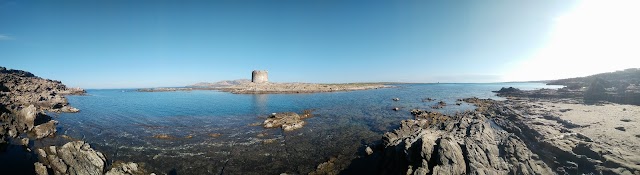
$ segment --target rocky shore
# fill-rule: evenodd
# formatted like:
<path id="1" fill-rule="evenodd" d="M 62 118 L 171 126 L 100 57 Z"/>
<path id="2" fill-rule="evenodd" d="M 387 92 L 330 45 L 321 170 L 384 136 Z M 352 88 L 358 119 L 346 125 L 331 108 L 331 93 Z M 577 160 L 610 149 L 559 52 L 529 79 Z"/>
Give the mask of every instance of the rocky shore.
<path id="1" fill-rule="evenodd" d="M 640 174 L 640 135 L 637 134 L 640 130 L 634 123 L 640 121 L 640 106 L 611 104 L 585 105 L 578 96 L 547 90 L 524 91 L 513 88 L 503 88 L 498 95 L 510 97 L 505 101 L 471 98 L 459 100 L 476 105 L 476 110 L 450 115 L 421 110 L 411 110 L 414 119 L 403 120 L 400 127 L 384 134 L 381 140 L 363 147 L 361 158 L 352 161 L 352 166 L 339 171 L 326 169 L 328 162 L 321 164 L 318 171 L 329 172 L 378 174 L 636 174 Z"/>
<path id="2" fill-rule="evenodd" d="M 79 110 L 69 105 L 64 95 L 83 95 L 85 91 L 79 88 L 69 88 L 59 81 L 40 78 L 31 73 L 25 71 L 8 69 L 0 66 L 0 158 L 4 161 L 0 165 L 3 174 L 37 174 L 41 175 L 50 174 L 137 174 L 145 172 L 136 163 L 108 164 L 105 156 L 101 153 L 92 149 L 88 144 L 81 141 L 69 142 L 60 147 L 54 146 L 43 148 L 35 148 L 33 142 L 48 137 L 54 137 L 57 130 L 56 126 L 57 122 L 45 112 L 79 112 Z"/>
<path id="3" fill-rule="evenodd" d="M 259 83 L 255 83 L 244 81 L 228 81 L 223 81 L 217 83 L 207 84 L 201 83 L 193 86 L 173 88 L 152 88 L 138 89 L 139 92 L 156 92 L 179 91 L 204 90 L 216 90 L 238 94 L 285 94 L 308 93 L 333 92 L 363 90 L 392 87 L 383 83 L 355 83 L 333 84 L 296 83 L 275 83 L 271 82 Z"/>

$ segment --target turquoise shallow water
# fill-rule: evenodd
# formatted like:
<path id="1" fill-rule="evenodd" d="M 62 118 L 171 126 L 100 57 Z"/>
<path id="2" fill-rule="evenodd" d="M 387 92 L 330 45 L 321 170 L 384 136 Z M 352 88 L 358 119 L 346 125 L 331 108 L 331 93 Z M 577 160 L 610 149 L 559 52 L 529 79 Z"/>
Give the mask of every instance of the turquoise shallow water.
<path id="1" fill-rule="evenodd" d="M 82 112 L 70 114 L 61 114 L 55 118 L 59 121 L 59 133 L 73 137 L 86 140 L 99 150 L 111 155 L 110 159 L 145 162 L 150 169 L 156 172 L 177 172 L 181 174 L 202 174 L 219 173 L 224 168 L 225 174 L 278 174 L 283 172 L 298 173 L 307 173 L 329 157 L 341 155 L 356 156 L 359 148 L 380 138 L 383 133 L 397 127 L 400 120 L 412 118 L 408 111 L 412 109 L 428 109 L 441 100 L 450 105 L 438 111 L 448 113 L 472 109 L 467 103 L 460 106 L 454 105 L 457 99 L 472 97 L 501 99 L 490 91 L 512 86 L 523 89 L 554 88 L 558 87 L 535 83 L 504 83 L 500 84 L 399 84 L 392 88 L 346 92 L 303 94 L 269 94 L 251 95 L 235 94 L 213 91 L 149 92 L 137 92 L 131 89 L 89 90 L 87 96 L 67 96 L 72 106 L 79 108 Z M 276 112 L 301 112 L 306 109 L 314 109 L 314 117 L 307 119 L 307 123 L 303 129 L 290 132 L 283 132 L 278 129 L 265 129 L 260 126 L 251 126 L 252 123 L 261 123 L 268 114 Z M 153 137 L 162 134 L 169 135 L 171 139 L 158 139 Z M 423 98 L 432 98 L 437 100 L 430 102 L 422 102 Z M 399 107 L 401 111 L 392 111 L 393 107 Z M 213 138 L 211 134 L 221 134 Z M 401 98 L 393 102 L 392 98 Z"/>

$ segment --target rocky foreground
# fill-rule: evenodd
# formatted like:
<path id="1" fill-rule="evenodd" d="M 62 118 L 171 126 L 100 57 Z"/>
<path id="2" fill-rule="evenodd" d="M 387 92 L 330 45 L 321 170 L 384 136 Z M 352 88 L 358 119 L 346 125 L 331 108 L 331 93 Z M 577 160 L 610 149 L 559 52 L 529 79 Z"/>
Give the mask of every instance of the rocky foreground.
<path id="1" fill-rule="evenodd" d="M 238 80 L 234 81 L 225 81 L 214 83 L 200 83 L 192 86 L 172 88 L 156 88 L 138 89 L 139 92 L 156 92 L 179 91 L 204 90 L 217 90 L 225 92 L 229 92 L 235 94 L 281 94 L 310 93 L 331 92 L 348 91 L 363 90 L 383 88 L 388 88 L 389 86 L 382 83 L 355 83 L 333 84 L 296 83 L 275 83 L 271 82 L 259 83 L 253 83 L 249 81 L 243 81 Z"/>
<path id="2" fill-rule="evenodd" d="M 359 159 L 353 160 L 350 167 L 340 170 L 332 169 L 333 159 L 318 166 L 317 172 L 336 174 L 340 172 L 344 174 L 362 173 L 371 174 L 636 174 L 640 174 L 640 151 L 633 144 L 638 141 L 629 141 L 627 145 L 610 143 L 612 138 L 618 138 L 613 128 L 600 130 L 598 135 L 590 131 L 583 135 L 584 129 L 593 126 L 577 124 L 564 117 L 564 113 L 571 110 L 556 108 L 555 104 L 566 104 L 566 99 L 547 100 L 530 98 L 521 98 L 499 101 L 484 99 L 470 98 L 463 101 L 477 105 L 477 110 L 449 116 L 434 112 L 419 110 L 410 111 L 416 118 L 402 121 L 399 128 L 385 134 L 380 142 L 363 148 L 365 155 Z M 626 107 L 632 117 L 640 107 Z M 603 115 L 596 117 L 605 118 L 613 116 Z M 587 106 L 583 108 L 595 109 Z M 541 104 L 548 105 L 543 108 Z"/>
<path id="3" fill-rule="evenodd" d="M 45 112 L 78 112 L 79 110 L 69 105 L 64 95 L 83 95 L 85 91 L 79 88 L 68 88 L 59 81 L 44 79 L 25 71 L 8 69 L 0 66 L 0 157 L 3 161 L 0 165 L 2 169 L 1 174 L 37 174 L 41 175 L 54 174 L 145 174 L 144 170 L 135 163 L 119 163 L 109 164 L 105 156 L 101 153 L 92 149 L 89 144 L 79 141 L 68 142 L 61 146 L 52 146 L 44 148 L 33 148 L 33 141 L 55 136 L 57 122 Z"/>

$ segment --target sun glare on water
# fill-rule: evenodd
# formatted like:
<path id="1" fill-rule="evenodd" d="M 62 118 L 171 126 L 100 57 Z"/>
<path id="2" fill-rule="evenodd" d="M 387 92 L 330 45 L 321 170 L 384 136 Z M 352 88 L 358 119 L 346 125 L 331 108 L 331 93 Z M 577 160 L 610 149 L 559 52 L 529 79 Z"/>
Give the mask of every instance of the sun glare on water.
<path id="1" fill-rule="evenodd" d="M 554 27 L 546 44 L 527 59 L 516 66 L 504 77 L 508 81 L 543 80 L 576 77 L 631 68 L 640 68 L 640 9 L 640 1 L 634 0 L 621 0 L 607 1 L 591 0 L 589 1 L 581 1 L 567 13 L 557 18 Z"/>

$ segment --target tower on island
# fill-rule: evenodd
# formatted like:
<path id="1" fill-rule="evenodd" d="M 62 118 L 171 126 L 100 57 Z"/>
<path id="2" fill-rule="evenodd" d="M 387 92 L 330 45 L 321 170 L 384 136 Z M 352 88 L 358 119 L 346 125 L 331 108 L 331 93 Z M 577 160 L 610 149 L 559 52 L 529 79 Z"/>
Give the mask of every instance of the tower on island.
<path id="1" fill-rule="evenodd" d="M 264 70 L 256 70 L 252 71 L 252 82 L 255 83 L 267 83 L 268 81 L 268 71 Z"/>

